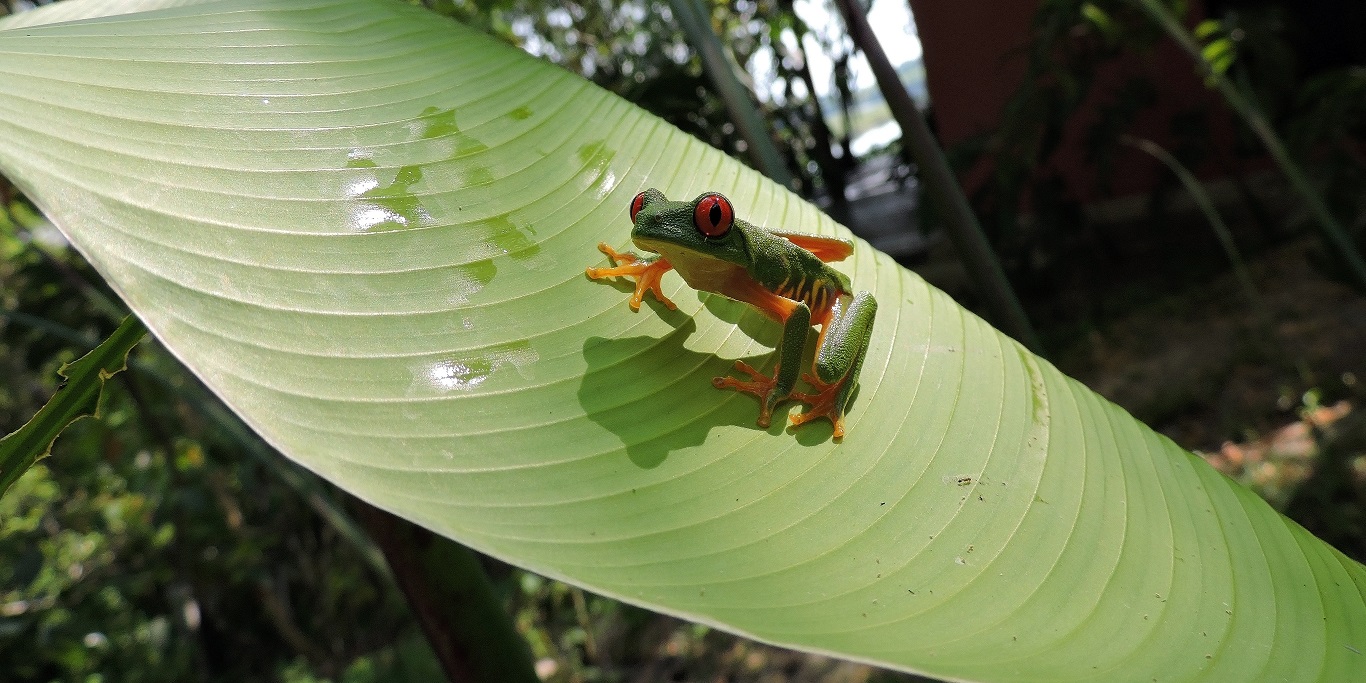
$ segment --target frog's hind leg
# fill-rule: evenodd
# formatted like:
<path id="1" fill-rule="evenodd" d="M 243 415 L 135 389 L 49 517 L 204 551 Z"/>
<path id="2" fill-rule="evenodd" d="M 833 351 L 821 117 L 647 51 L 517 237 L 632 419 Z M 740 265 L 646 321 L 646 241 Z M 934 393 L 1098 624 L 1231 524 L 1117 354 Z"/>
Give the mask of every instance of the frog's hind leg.
<path id="1" fill-rule="evenodd" d="M 774 408 L 782 401 L 790 397 L 800 374 L 801 358 L 807 333 L 810 328 L 810 310 L 803 302 L 786 308 L 783 334 L 777 353 L 778 361 L 771 378 L 742 361 L 736 361 L 735 369 L 751 377 L 752 381 L 743 381 L 729 376 L 713 378 L 713 385 L 719 389 L 731 389 L 755 395 L 760 401 L 760 415 L 756 423 L 763 428 L 769 427 Z M 789 304 L 794 303 L 784 299 Z"/>
<path id="2" fill-rule="evenodd" d="M 844 434 L 843 420 L 847 401 L 857 385 L 858 375 L 869 344 L 877 306 L 875 299 L 867 292 L 859 292 L 849 301 L 846 296 L 835 302 L 824 320 L 812 373 L 803 375 L 803 379 L 817 390 L 811 394 L 793 392 L 791 397 L 810 404 L 805 412 L 790 416 L 791 425 L 796 426 L 821 417 L 828 417 L 834 425 L 833 438 L 842 438 Z"/>

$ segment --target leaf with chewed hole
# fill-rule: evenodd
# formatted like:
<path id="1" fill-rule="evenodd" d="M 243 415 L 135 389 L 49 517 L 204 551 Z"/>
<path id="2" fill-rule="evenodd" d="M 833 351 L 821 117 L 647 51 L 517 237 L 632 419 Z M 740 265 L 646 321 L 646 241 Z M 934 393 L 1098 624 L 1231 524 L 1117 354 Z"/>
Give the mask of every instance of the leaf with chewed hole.
<path id="1" fill-rule="evenodd" d="M 1365 571 L 1227 479 L 1016 344 L 863 242 L 839 267 L 880 302 L 873 337 L 841 443 L 825 421 L 795 430 L 757 428 L 755 400 L 710 386 L 740 358 L 767 368 L 779 329 L 755 310 L 664 277 L 677 311 L 649 302 L 633 314 L 625 286 L 587 280 L 583 268 L 605 263 L 595 244 L 628 245 L 630 198 L 650 185 L 677 199 L 719 190 L 755 225 L 841 236 L 848 233 L 797 197 L 612 94 L 468 29 L 401 3 L 358 0 L 223 0 L 89 21 L 0 31 L 0 167 L 40 205 L 171 350 L 279 450 L 365 500 L 502 559 L 624 600 L 784 645 L 957 679 L 1004 681 L 1107 680 L 1348 680 L 1366 664 Z"/>

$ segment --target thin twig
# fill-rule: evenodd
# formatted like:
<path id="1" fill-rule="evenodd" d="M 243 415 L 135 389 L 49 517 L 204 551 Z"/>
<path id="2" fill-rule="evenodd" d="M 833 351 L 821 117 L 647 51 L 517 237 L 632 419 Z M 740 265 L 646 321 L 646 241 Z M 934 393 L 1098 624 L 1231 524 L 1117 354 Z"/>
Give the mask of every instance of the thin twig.
<path id="1" fill-rule="evenodd" d="M 1253 281 L 1250 272 L 1237 247 L 1231 231 L 1218 212 L 1208 194 L 1193 173 L 1162 147 L 1149 140 L 1127 135 L 1120 136 L 1120 142 L 1139 149 L 1153 156 L 1163 163 L 1181 182 L 1214 231 L 1228 258 L 1254 316 L 1268 344 L 1279 349 L 1307 385 L 1312 385 L 1314 380 L 1312 371 L 1302 357 L 1280 342 L 1276 336 L 1269 308 Z"/>

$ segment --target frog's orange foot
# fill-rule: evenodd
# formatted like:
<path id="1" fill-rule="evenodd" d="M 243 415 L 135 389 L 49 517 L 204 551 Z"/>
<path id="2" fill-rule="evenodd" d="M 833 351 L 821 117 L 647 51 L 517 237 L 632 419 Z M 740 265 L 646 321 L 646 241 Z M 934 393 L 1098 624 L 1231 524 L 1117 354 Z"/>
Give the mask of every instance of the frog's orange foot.
<path id="1" fill-rule="evenodd" d="M 790 423 L 794 427 L 822 417 L 829 418 L 834 426 L 833 438 L 840 439 L 844 437 L 843 416 L 842 406 L 837 405 L 839 392 L 847 378 L 831 383 L 825 383 L 810 373 L 802 375 L 802 379 L 816 389 L 815 393 L 809 394 L 793 391 L 792 398 L 809 404 L 808 409 L 802 413 L 790 415 Z"/>
<path id="2" fill-rule="evenodd" d="M 664 257 L 651 261 L 644 261 L 632 252 L 618 252 L 605 243 L 601 243 L 597 246 L 617 266 L 600 268 L 590 267 L 586 269 L 587 276 L 594 279 L 613 277 L 630 277 L 636 280 L 635 290 L 629 301 L 630 308 L 638 311 L 646 291 L 652 292 L 657 299 L 671 310 L 675 310 L 677 306 L 662 293 L 661 282 L 663 274 L 672 269 L 672 265 Z"/>
<path id="3" fill-rule="evenodd" d="M 777 401 L 769 401 L 777 383 L 777 367 L 772 377 L 768 376 L 742 361 L 736 360 L 735 369 L 750 376 L 753 381 L 744 381 L 728 376 L 713 378 L 713 385 L 719 389 L 732 389 L 740 392 L 753 394 L 759 399 L 760 407 L 760 413 L 757 423 L 760 427 L 766 428 L 770 426 L 773 406 Z"/>

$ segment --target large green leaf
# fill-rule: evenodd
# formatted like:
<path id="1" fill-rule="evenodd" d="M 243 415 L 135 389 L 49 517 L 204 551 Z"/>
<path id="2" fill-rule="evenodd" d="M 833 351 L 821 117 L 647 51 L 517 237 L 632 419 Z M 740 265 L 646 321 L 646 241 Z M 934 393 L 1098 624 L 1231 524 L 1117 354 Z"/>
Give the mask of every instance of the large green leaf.
<path id="1" fill-rule="evenodd" d="M 670 274 L 665 289 L 680 308 L 628 310 L 623 288 L 585 279 L 598 240 L 626 243 L 628 199 L 648 185 L 679 198 L 719 189 L 757 224 L 844 235 L 810 205 L 645 113 L 577 78 L 419 9 L 387 2 L 227 0 L 79 23 L 25 27 L 0 33 L 0 168 L 38 202 L 166 345 L 281 451 L 366 500 L 507 561 L 614 596 L 766 640 L 953 678 L 993 680 L 1343 680 L 1366 669 L 1366 572 L 1176 446 L 1021 348 L 864 243 L 843 268 L 881 303 L 875 333 L 843 443 L 832 442 L 828 425 L 758 430 L 754 400 L 709 386 L 737 357 L 764 362 L 778 333 L 761 315 L 720 297 L 695 294 Z"/>

